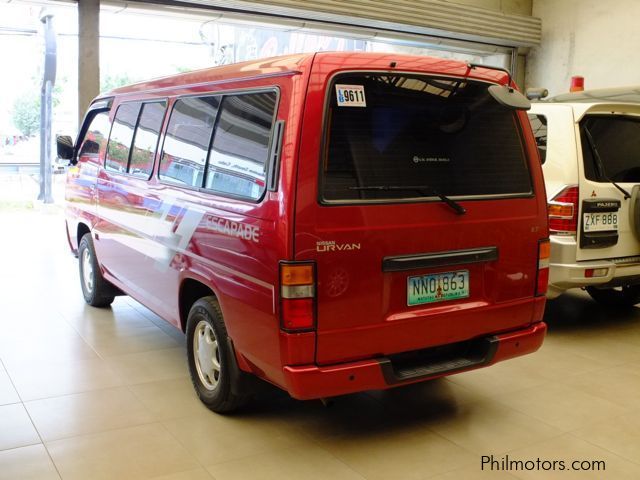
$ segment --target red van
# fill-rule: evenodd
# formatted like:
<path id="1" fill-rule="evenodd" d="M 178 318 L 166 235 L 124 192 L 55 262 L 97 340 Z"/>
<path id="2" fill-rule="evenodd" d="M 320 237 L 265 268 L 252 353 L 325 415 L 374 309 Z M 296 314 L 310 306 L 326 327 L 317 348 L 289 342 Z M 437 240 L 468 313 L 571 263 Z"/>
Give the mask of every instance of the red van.
<path id="1" fill-rule="evenodd" d="M 536 146 L 525 111 L 529 104 L 513 87 L 505 71 L 441 59 L 390 54 L 321 53 L 287 56 L 207 69 L 124 87 L 96 99 L 90 107 L 75 143 L 68 137 L 58 138 L 59 155 L 74 164 L 68 175 L 66 221 L 70 248 L 78 255 L 82 290 L 89 305 L 107 307 L 117 295 L 128 294 L 186 333 L 190 370 L 197 394 L 208 407 L 219 412 L 234 410 L 251 392 L 257 376 L 301 399 L 325 398 L 358 391 L 399 386 L 477 368 L 538 350 L 547 329 L 542 321 L 548 275 L 548 238 L 545 189 Z"/>

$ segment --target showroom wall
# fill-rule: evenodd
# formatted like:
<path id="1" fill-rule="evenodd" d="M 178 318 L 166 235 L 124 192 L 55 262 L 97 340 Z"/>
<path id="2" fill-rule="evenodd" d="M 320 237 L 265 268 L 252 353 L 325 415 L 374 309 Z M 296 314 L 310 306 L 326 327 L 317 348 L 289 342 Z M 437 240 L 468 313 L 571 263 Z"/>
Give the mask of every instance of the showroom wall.
<path id="1" fill-rule="evenodd" d="M 526 87 L 547 87 L 551 95 L 568 92 L 571 76 L 580 75 L 585 77 L 585 88 L 589 89 L 640 84 L 640 64 L 638 60 L 637 48 L 640 43 L 640 31 L 637 27 L 637 20 L 640 16 L 640 0 L 617 0 L 613 2 L 604 2 L 600 0 L 533 0 L 533 15 L 542 19 L 542 43 L 539 47 L 531 49 L 527 59 Z"/>
<path id="2" fill-rule="evenodd" d="M 455 0 L 455 3 L 482 8 L 489 10 L 497 11 L 508 14 L 528 16 L 532 16 L 532 3 L 536 0 Z M 525 83 L 525 68 L 526 62 L 525 55 L 529 49 L 520 49 L 518 56 L 517 71 L 515 77 L 515 81 L 522 90 Z"/>

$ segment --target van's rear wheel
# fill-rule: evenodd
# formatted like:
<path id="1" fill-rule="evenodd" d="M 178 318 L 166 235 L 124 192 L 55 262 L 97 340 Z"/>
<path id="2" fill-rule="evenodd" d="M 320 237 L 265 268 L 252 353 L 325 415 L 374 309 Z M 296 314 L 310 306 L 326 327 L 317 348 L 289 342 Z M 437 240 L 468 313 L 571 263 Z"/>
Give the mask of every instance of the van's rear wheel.
<path id="1" fill-rule="evenodd" d="M 619 287 L 602 289 L 592 287 L 587 287 L 586 290 L 593 299 L 602 305 L 617 308 L 628 308 L 632 307 L 640 302 L 640 285 L 627 285 Z"/>
<path id="2" fill-rule="evenodd" d="M 235 394 L 234 376 L 232 374 L 234 358 L 234 354 L 228 341 L 228 336 L 219 304 L 214 297 L 205 297 L 195 302 L 188 315 L 186 336 L 187 340 L 188 361 L 192 382 L 201 401 L 210 409 L 219 413 L 231 412 L 245 403 L 247 396 Z"/>
<path id="3" fill-rule="evenodd" d="M 103 277 L 98 264 L 91 235 L 87 233 L 81 239 L 78 249 L 79 269 L 82 291 L 85 301 L 90 305 L 96 307 L 107 307 L 113 302 L 116 295 L 116 288 Z"/>

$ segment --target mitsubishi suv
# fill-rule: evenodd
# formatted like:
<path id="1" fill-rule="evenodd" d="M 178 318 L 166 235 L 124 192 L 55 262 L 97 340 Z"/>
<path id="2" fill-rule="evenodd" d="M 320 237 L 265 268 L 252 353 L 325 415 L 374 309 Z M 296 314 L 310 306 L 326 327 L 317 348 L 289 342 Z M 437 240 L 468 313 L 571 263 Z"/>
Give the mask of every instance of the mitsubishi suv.
<path id="1" fill-rule="evenodd" d="M 585 91 L 560 95 L 544 101 L 533 103 L 529 115 L 543 164 L 547 196 L 551 244 L 550 275 L 547 298 L 554 298 L 570 288 L 583 288 L 597 301 L 608 306 L 627 307 L 640 303 L 640 87 Z"/>

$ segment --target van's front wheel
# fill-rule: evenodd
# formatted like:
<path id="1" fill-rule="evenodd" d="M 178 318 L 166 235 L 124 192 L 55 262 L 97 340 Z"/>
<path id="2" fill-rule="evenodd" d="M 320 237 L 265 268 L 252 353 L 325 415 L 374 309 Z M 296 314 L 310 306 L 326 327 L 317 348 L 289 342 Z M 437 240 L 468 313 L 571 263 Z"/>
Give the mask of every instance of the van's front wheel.
<path id="1" fill-rule="evenodd" d="M 188 360 L 192 383 L 201 401 L 210 409 L 219 413 L 224 413 L 234 411 L 245 402 L 246 397 L 234 393 L 232 372 L 234 359 L 219 304 L 214 297 L 205 297 L 195 302 L 189 313 L 187 321 L 187 340 Z"/>
<path id="2" fill-rule="evenodd" d="M 82 291 L 85 301 L 90 305 L 96 307 L 107 307 L 113 302 L 116 294 L 116 289 L 102 275 L 96 256 L 91 234 L 87 233 L 82 238 L 79 244 L 78 251 L 79 269 Z"/>
<path id="3" fill-rule="evenodd" d="M 619 287 L 602 289 L 592 287 L 587 287 L 586 290 L 593 299 L 602 305 L 615 308 L 628 308 L 632 307 L 640 302 L 640 285 L 627 285 Z"/>

